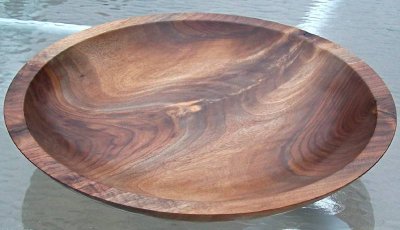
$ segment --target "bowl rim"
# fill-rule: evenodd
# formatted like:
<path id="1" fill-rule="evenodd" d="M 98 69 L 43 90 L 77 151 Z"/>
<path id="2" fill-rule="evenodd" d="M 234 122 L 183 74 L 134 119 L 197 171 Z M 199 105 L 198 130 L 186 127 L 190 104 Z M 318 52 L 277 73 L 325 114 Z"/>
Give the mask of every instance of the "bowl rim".
<path id="1" fill-rule="evenodd" d="M 395 134 L 397 119 L 395 104 L 391 93 L 377 73 L 363 61 L 340 46 L 323 38 L 293 27 L 269 21 L 249 17 L 210 13 L 169 13 L 127 18 L 99 25 L 71 35 L 54 43 L 37 54 L 26 63 L 13 79 L 7 91 L 4 103 L 4 118 L 8 132 L 17 148 L 29 161 L 46 174 L 63 185 L 90 197 L 124 209 L 133 210 L 159 216 L 163 216 L 175 218 L 228 219 L 238 216 L 278 213 L 320 199 L 338 190 L 362 176 L 378 162 L 387 150 Z M 51 157 L 36 141 L 30 133 L 24 117 L 24 103 L 26 92 L 31 82 L 38 72 L 52 59 L 67 49 L 79 43 L 98 35 L 129 27 L 153 23 L 168 22 L 172 21 L 210 21 L 234 23 L 260 27 L 281 32 L 286 36 L 294 36 L 299 37 L 321 49 L 329 52 L 344 62 L 358 74 L 368 87 L 376 102 L 377 110 L 377 123 L 373 134 L 368 143 L 359 155 L 341 169 L 322 179 L 305 186 L 281 193 L 272 197 L 260 197 L 248 198 L 244 201 L 240 199 L 224 201 L 198 201 L 174 200 L 141 195 L 120 190 L 89 179 L 71 170 Z"/>

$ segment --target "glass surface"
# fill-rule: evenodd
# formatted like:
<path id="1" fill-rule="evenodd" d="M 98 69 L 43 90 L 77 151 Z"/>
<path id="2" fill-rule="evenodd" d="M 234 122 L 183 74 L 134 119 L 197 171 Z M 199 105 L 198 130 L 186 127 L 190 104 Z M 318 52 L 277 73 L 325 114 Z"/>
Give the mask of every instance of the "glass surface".
<path id="1" fill-rule="evenodd" d="M 386 82 L 396 101 L 400 101 L 400 44 L 400 2 L 391 0 L 375 1 L 316 0 L 310 1 L 300 0 L 252 0 L 234 1 L 226 0 L 204 1 L 138 0 L 134 1 L 120 0 L 0 0 L 0 95 L 2 102 L 7 89 L 12 79 L 25 62 L 37 52 L 59 39 L 90 26 L 130 16 L 170 12 L 212 12 L 234 14 L 259 18 L 296 26 L 322 36 L 344 46 L 356 55 L 366 61 Z M 6 130 L 2 115 L 0 130 L 0 230 L 11 229 L 179 229 L 353 229 L 400 229 L 400 200 L 400 176 L 398 168 L 400 161 L 399 149 L 400 145 L 399 132 L 395 137 L 391 146 L 386 154 L 376 166 L 360 179 L 343 189 L 326 198 L 308 206 L 284 213 L 272 216 L 216 222 L 198 222 L 164 219 L 121 210 L 93 200 L 68 189 L 47 177 L 24 158 L 12 142 Z"/>

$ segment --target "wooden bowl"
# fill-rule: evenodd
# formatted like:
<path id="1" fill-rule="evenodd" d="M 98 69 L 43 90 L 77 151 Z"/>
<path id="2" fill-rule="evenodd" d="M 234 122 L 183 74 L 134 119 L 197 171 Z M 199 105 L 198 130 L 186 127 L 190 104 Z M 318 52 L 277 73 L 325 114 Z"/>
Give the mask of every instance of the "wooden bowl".
<path id="1" fill-rule="evenodd" d="M 125 208 L 178 217 L 220 218 L 257 213 L 272 213 L 286 210 L 321 198 L 341 188 L 364 174 L 380 159 L 390 144 L 396 128 L 396 110 L 391 94 L 377 74 L 366 64 L 334 43 L 295 28 L 257 19 L 225 15 L 191 13 L 137 17 L 104 24 L 63 39 L 38 54 L 23 67 L 10 85 L 5 102 L 5 119 L 8 131 L 18 148 L 33 164 L 60 183 L 91 197 Z"/>

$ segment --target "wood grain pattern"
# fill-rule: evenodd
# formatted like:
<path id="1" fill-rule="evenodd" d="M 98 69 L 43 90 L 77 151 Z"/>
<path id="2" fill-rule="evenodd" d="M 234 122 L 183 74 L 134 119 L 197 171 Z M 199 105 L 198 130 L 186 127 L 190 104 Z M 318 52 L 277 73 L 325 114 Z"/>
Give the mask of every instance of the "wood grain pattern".
<path id="1" fill-rule="evenodd" d="M 71 36 L 56 43 L 40 53 L 26 64 L 12 82 L 5 100 L 5 119 L 8 130 L 16 145 L 29 160 L 54 179 L 88 196 L 122 207 L 186 217 L 220 218 L 249 214 L 278 212 L 321 198 L 353 181 L 370 169 L 386 151 L 394 135 L 396 124 L 396 113 L 394 103 L 389 91 L 376 73 L 363 62 L 332 42 L 292 27 L 256 19 L 227 15 L 192 13 L 159 15 L 132 18 L 101 25 Z"/>

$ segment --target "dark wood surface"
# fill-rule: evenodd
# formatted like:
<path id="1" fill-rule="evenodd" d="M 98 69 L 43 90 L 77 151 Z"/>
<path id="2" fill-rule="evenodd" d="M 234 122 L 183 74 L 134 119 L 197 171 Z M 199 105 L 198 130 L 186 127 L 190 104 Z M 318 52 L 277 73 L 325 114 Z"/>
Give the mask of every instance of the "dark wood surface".
<path id="1" fill-rule="evenodd" d="M 41 52 L 27 63 L 13 80 L 5 100 L 5 119 L 8 130 L 15 144 L 29 160 L 51 177 L 65 185 L 94 198 L 125 208 L 181 217 L 220 218 L 259 213 L 266 214 L 281 211 L 319 199 L 355 180 L 371 168 L 386 151 L 394 135 L 396 124 L 396 113 L 394 103 L 389 91 L 377 74 L 363 62 L 339 46 L 322 38 L 291 27 L 256 19 L 225 15 L 192 13 L 160 15 L 131 18 L 101 25 L 63 39 Z"/>

